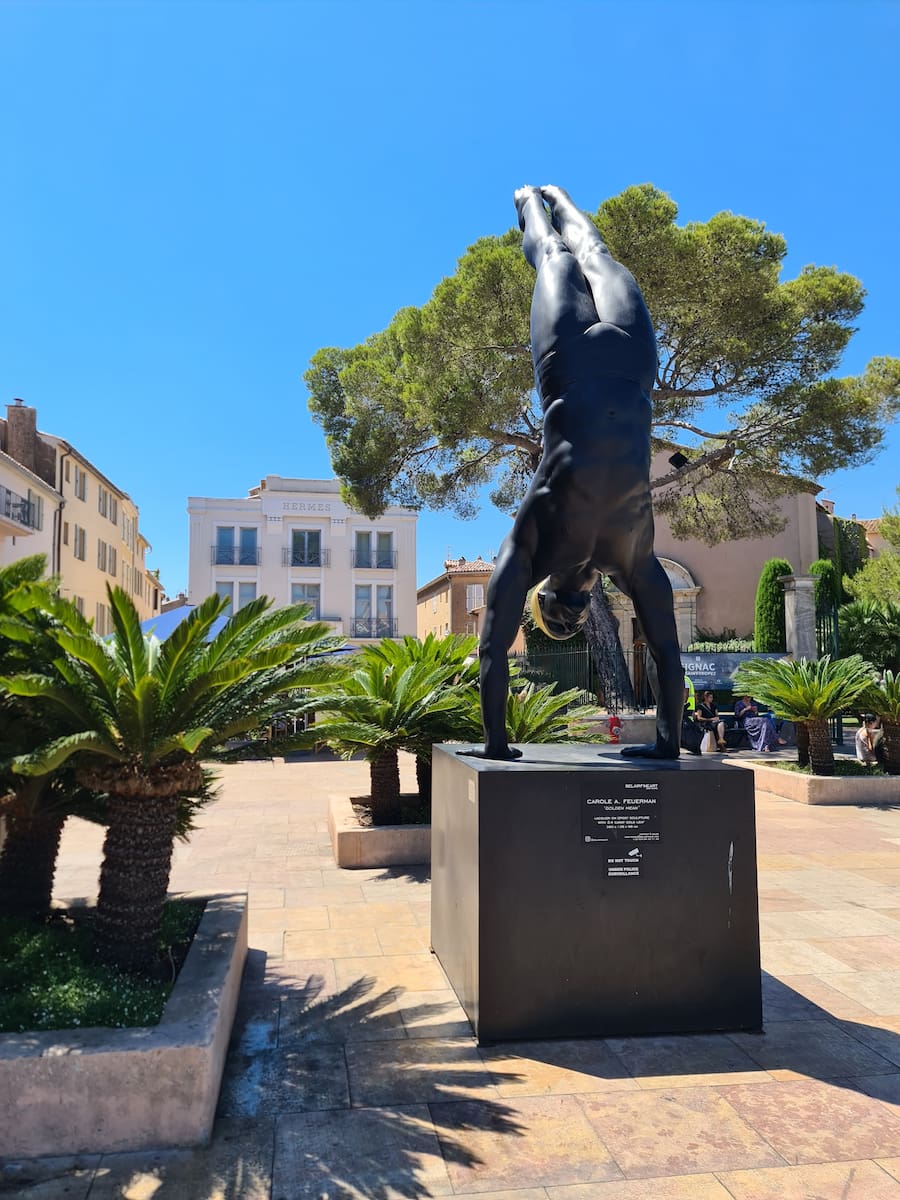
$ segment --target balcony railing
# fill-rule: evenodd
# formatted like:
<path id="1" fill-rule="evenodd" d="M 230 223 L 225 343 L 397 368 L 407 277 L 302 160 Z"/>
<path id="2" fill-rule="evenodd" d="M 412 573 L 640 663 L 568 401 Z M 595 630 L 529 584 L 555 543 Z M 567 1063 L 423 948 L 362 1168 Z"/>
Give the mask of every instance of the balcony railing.
<path id="1" fill-rule="evenodd" d="M 397 551 L 382 551 L 368 552 L 360 551 L 353 549 L 351 553 L 351 564 L 354 568 L 367 569 L 397 569 Z"/>
<path id="2" fill-rule="evenodd" d="M 398 618 L 384 617 L 353 617 L 350 622 L 350 637 L 359 639 L 391 637 L 396 637 L 398 633 Z"/>
<path id="3" fill-rule="evenodd" d="M 258 547 L 221 546 L 213 545 L 211 549 L 211 565 L 248 566 L 257 566 L 260 562 L 260 551 Z"/>
<path id="4" fill-rule="evenodd" d="M 30 529 L 38 529 L 38 505 L 0 485 L 0 514 Z"/>
<path id="5" fill-rule="evenodd" d="M 307 551 L 284 547 L 282 551 L 282 565 L 293 567 L 328 567 L 331 563 L 331 549 L 322 549 L 318 551 Z"/>

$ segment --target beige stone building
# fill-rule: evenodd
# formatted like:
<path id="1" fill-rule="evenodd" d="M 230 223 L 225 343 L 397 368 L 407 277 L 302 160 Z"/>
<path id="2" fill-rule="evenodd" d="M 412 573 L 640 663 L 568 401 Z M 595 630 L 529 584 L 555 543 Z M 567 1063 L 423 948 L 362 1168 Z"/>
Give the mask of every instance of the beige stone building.
<path id="1" fill-rule="evenodd" d="M 146 555 L 151 546 L 139 528 L 139 509 L 130 497 L 65 439 L 37 430 L 37 410 L 18 401 L 7 407 L 7 418 L 0 420 L 0 508 L 0 513 L 9 508 L 14 518 L 0 518 L 0 566 L 37 552 L 47 555 L 48 573 L 59 576 L 61 594 L 72 600 L 102 636 L 111 631 L 106 585 L 119 585 L 131 595 L 142 621 L 159 613 L 163 590 L 157 575 L 146 568 Z"/>
<path id="2" fill-rule="evenodd" d="M 447 634 L 476 635 L 480 632 L 480 615 L 484 607 L 487 585 L 494 567 L 493 562 L 483 560 L 480 555 L 475 560 L 468 560 L 464 558 L 445 560 L 443 572 L 417 590 L 417 636 L 422 639 L 430 633 L 440 637 Z M 524 639 L 520 630 L 511 652 L 520 652 L 524 647 Z"/>

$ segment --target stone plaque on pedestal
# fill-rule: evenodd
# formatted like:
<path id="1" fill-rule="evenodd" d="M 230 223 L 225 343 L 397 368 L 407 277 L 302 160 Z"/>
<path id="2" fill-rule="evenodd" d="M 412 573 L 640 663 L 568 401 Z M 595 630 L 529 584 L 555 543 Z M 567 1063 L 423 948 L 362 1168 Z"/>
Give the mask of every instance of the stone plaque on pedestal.
<path id="1" fill-rule="evenodd" d="M 480 1041 L 761 1029 L 761 1003 L 753 773 L 716 758 L 682 758 L 676 761 L 625 760 L 615 748 L 571 745 L 524 746 L 524 758 L 511 763 L 459 756 L 457 746 L 435 746 L 433 762 L 432 843 L 432 945 Z"/>

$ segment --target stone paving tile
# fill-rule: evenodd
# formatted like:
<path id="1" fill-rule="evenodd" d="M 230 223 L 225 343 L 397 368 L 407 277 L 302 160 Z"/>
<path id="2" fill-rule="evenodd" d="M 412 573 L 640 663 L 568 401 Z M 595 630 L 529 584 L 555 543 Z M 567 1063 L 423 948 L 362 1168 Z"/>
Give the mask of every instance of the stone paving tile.
<path id="1" fill-rule="evenodd" d="M 290 906 L 303 907 L 346 903 L 350 901 L 363 901 L 362 889 L 357 886 L 308 886 L 304 884 L 294 884 L 285 879 L 285 905 Z"/>
<path id="2" fill-rule="evenodd" d="M 0 1160 L 0 1195 L 23 1200 L 86 1200 L 97 1168 L 102 1156 L 96 1154 L 26 1160 Z"/>
<path id="3" fill-rule="evenodd" d="M 266 987 L 275 990 L 280 994 L 300 995 L 309 1004 L 322 996 L 334 994 L 337 990 L 337 984 L 334 960 L 322 958 L 301 960 L 283 959 L 267 962 L 263 982 Z"/>
<path id="4" fill-rule="evenodd" d="M 854 936 L 814 941 L 811 944 L 843 962 L 852 970 L 900 970 L 900 937 L 876 935 L 872 936 Z"/>
<path id="5" fill-rule="evenodd" d="M 283 888 L 277 887 L 268 888 L 262 887 L 255 887 L 248 892 L 248 900 L 250 912 L 263 909 L 284 907 L 285 893 Z"/>
<path id="6" fill-rule="evenodd" d="M 279 1045 L 286 1046 L 306 1042 L 328 1042 L 340 1044 L 350 1041 L 378 1041 L 406 1039 L 406 1029 L 397 1005 L 397 992 L 393 990 L 377 990 L 363 980 L 354 985 L 314 999 L 304 992 L 283 995 L 280 1006 Z"/>
<path id="7" fill-rule="evenodd" d="M 376 930 L 378 939 L 382 952 L 386 955 L 408 955 L 430 950 L 430 929 L 417 925 L 411 927 L 403 926 L 383 926 Z"/>
<path id="8" fill-rule="evenodd" d="M 761 942 L 761 965 L 763 970 L 778 976 L 801 974 L 821 974 L 841 972 L 843 965 L 841 961 L 813 947 L 809 942 L 798 939 L 785 939 L 785 940 Z"/>
<path id="9" fill-rule="evenodd" d="M 580 1040 L 509 1043 L 480 1049 L 481 1056 L 500 1095 L 506 1097 L 585 1093 L 636 1089 L 638 1085 L 629 1075 L 621 1061 L 601 1038 Z"/>
<path id="10" fill-rule="evenodd" d="M 701 1174 L 642 1180 L 621 1180 L 612 1182 L 551 1187 L 546 1189 L 548 1200 L 732 1200 L 731 1193 L 711 1174 Z"/>
<path id="11" fill-rule="evenodd" d="M 834 939 L 881 936 L 886 937 L 900 937 L 900 924 L 882 911 L 869 911 L 864 909 L 850 910 L 835 909 L 810 912 L 804 915 L 818 931 L 810 936 L 814 939 Z"/>
<path id="12" fill-rule="evenodd" d="M 248 933 L 248 947 L 265 953 L 272 958 L 281 958 L 284 953 L 284 934 L 278 929 L 277 931 Z"/>
<path id="13" fill-rule="evenodd" d="M 345 1050 L 352 1106 L 357 1107 L 376 1107 L 497 1096 L 497 1091 L 472 1039 L 410 1039 L 403 1041 L 346 1044 Z"/>
<path id="14" fill-rule="evenodd" d="M 324 957 L 356 959 L 363 956 L 380 954 L 381 949 L 374 929 L 343 929 L 339 930 L 330 929 L 318 931 L 292 931 L 284 934 L 284 957 L 300 959 L 320 955 Z"/>
<path id="15" fill-rule="evenodd" d="M 900 1015 L 900 971 L 857 971 L 851 973 L 823 974 L 822 978 L 825 983 L 864 1005 L 874 1013 L 885 1016 Z"/>
<path id="16" fill-rule="evenodd" d="M 900 1122 L 879 1101 L 860 1094 L 850 1088 L 824 1082 L 810 1081 L 776 1082 L 766 1087 L 726 1086 L 718 1090 L 745 1122 L 765 1138 L 790 1165 L 890 1156 L 900 1153 Z"/>
<path id="17" fill-rule="evenodd" d="M 445 974 L 433 954 L 425 953 L 416 955 L 370 956 L 339 959 L 335 964 L 338 986 L 347 986 L 360 976 L 373 977 L 381 987 L 397 987 L 405 991 L 430 991 L 444 989 L 449 986 Z"/>
<path id="18" fill-rule="evenodd" d="M 252 1054 L 230 1053 L 226 1061 L 218 1107 L 218 1116 L 253 1118 L 291 1112 L 344 1108 L 350 1107 L 344 1051 L 341 1045 L 317 1043 L 295 1043 L 284 1048 L 262 1049 Z"/>
<path id="19" fill-rule="evenodd" d="M 822 978 L 814 974 L 782 976 L 782 982 L 789 988 L 818 1006 L 822 1013 L 834 1019 L 857 1021 L 864 1023 L 876 1020 L 875 1014 L 869 1008 L 824 982 Z"/>
<path id="20" fill-rule="evenodd" d="M 900 1200 L 900 1184 L 876 1164 L 865 1161 L 722 1173 L 719 1177 L 728 1189 L 728 1194 L 736 1200 L 838 1200 Z"/>
<path id="21" fill-rule="evenodd" d="M 731 1082 L 769 1082 L 770 1076 L 737 1045 L 724 1034 L 606 1039 L 608 1046 L 624 1065 L 627 1071 L 643 1089 L 680 1088 Z"/>
<path id="22" fill-rule="evenodd" d="M 786 1162 L 725 1099 L 729 1089 L 683 1088 L 666 1092 L 662 1091 L 580 1096 L 577 1102 L 627 1178 L 643 1178 L 782 1165 Z M 766 1092 L 779 1085 L 759 1084 L 739 1089 L 747 1093 Z"/>
<path id="23" fill-rule="evenodd" d="M 327 906 L 332 929 L 366 929 L 384 926 L 403 927 L 416 927 L 415 917 L 409 905 L 402 900 L 393 902 L 382 902 L 335 904 Z"/>
<path id="24" fill-rule="evenodd" d="M 900 1181 L 900 1158 L 886 1159 L 879 1158 L 878 1164 L 894 1178 Z"/>
<path id="25" fill-rule="evenodd" d="M 783 981 L 763 971 L 762 976 L 762 993 L 764 1026 L 771 1021 L 792 1020 L 811 1020 L 822 1019 L 825 1014 L 819 1005 L 800 993 Z"/>
<path id="26" fill-rule="evenodd" d="M 471 1101 L 429 1105 L 430 1110 L 454 1192 L 461 1195 L 513 1189 L 521 1182 L 536 1187 L 622 1178 L 620 1171 L 572 1096 L 545 1096 L 507 1101 Z"/>
<path id="27" fill-rule="evenodd" d="M 108 1155 L 103 1156 L 90 1191 L 91 1200 L 188 1200 L 269 1200 L 272 1174 L 273 1121 L 269 1120 L 246 1121 L 221 1119 L 216 1122 L 210 1146 L 184 1150 Z"/>
<path id="28" fill-rule="evenodd" d="M 359 1109 L 343 1112 L 297 1114 L 281 1117 L 276 1126 L 271 1200 L 320 1200 L 324 1196 L 338 1197 L 342 1200 L 393 1200 L 402 1197 L 446 1196 L 452 1193 L 448 1172 L 428 1110 L 423 1104 L 387 1109 Z"/>
<path id="29" fill-rule="evenodd" d="M 251 932 L 268 932 L 279 930 L 288 932 L 329 929 L 329 914 L 326 906 L 303 907 L 265 907 L 255 910 L 250 904 L 248 918 Z"/>
<path id="30" fill-rule="evenodd" d="M 853 1088 L 869 1096 L 882 1102 L 896 1117 L 900 1118 L 900 1073 L 882 1074 L 854 1079 L 850 1082 Z"/>
<path id="31" fill-rule="evenodd" d="M 872 1049 L 896 1066 L 900 1066 L 900 1017 L 877 1017 L 873 1015 L 865 1022 L 838 1020 L 839 1026 L 847 1033 Z"/>
<path id="32" fill-rule="evenodd" d="M 430 991 L 403 992 L 398 995 L 397 1002 L 408 1037 L 442 1038 L 471 1037 L 473 1031 L 466 1015 L 452 989 L 446 988 Z"/>
<path id="33" fill-rule="evenodd" d="M 771 1072 L 779 1079 L 799 1074 L 819 1078 L 829 1078 L 890 1072 L 892 1064 L 829 1020 L 769 1022 L 762 1034 L 729 1034 L 732 1041 L 765 1070 Z"/>

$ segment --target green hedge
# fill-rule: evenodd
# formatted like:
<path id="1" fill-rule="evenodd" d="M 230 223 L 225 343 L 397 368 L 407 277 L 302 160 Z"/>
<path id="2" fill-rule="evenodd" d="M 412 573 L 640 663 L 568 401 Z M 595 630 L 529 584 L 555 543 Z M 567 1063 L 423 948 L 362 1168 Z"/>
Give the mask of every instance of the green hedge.
<path id="1" fill-rule="evenodd" d="M 776 558 L 768 561 L 763 567 L 757 589 L 755 607 L 753 651 L 757 653 L 784 652 L 786 648 L 784 589 L 779 580 L 780 576 L 793 574 L 793 568 L 787 560 Z"/>

